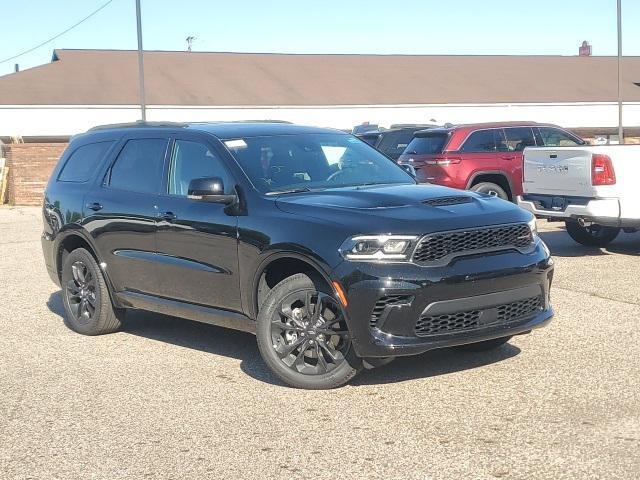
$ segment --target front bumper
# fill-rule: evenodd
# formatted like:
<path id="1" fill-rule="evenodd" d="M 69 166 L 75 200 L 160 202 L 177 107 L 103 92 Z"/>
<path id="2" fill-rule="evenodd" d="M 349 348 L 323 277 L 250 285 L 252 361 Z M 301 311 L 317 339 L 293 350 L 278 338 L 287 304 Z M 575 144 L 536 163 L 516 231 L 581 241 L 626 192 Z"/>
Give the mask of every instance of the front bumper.
<path id="1" fill-rule="evenodd" d="M 551 320 L 553 313 L 549 300 L 549 291 L 553 274 L 553 263 L 540 240 L 535 249 L 525 254 L 515 251 L 507 251 L 457 258 L 447 266 L 427 267 L 404 263 L 386 264 L 345 261 L 334 270 L 332 277 L 341 283 L 346 293 L 348 302 L 345 312 L 355 351 L 360 357 L 382 357 L 418 354 L 430 350 L 520 334 L 545 325 Z M 518 310 L 521 304 L 532 308 Z M 515 312 L 516 316 L 504 315 Z"/>

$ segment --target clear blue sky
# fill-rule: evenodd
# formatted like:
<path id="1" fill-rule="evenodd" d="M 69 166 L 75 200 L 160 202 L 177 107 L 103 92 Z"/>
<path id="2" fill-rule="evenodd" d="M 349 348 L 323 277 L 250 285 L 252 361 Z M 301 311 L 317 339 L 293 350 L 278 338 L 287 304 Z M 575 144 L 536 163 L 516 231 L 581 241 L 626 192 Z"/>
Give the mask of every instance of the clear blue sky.
<path id="1" fill-rule="evenodd" d="M 226 1 L 204 0 L 142 0 L 144 49 L 185 50 L 187 35 L 195 36 L 194 50 L 216 51 L 311 53 L 443 54 L 546 54 L 575 55 L 582 40 L 590 40 L 595 55 L 616 55 L 616 0 L 406 0 L 401 2 L 390 0 L 240 0 Z M 4 14 L 1 28 L 0 60 L 21 52 L 61 32 L 103 4 L 107 0 L 0 0 L 0 9 Z M 11 73 L 15 62 L 23 69 L 49 62 L 53 48 L 93 48 L 136 49 L 135 0 L 114 0 L 106 8 L 67 34 L 29 54 L 0 65 L 0 74 Z M 623 0 L 624 55 L 640 55 L 640 0 Z"/>

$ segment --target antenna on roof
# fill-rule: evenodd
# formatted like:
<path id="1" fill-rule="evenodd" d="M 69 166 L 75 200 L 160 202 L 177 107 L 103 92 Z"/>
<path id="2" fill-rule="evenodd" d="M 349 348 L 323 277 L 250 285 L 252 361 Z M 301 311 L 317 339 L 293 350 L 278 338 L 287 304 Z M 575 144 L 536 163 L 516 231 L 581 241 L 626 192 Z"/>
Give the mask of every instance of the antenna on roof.
<path id="1" fill-rule="evenodd" d="M 187 51 L 190 52 L 192 51 L 192 47 L 193 41 L 197 38 L 194 36 L 189 36 L 186 38 L 187 46 Z"/>

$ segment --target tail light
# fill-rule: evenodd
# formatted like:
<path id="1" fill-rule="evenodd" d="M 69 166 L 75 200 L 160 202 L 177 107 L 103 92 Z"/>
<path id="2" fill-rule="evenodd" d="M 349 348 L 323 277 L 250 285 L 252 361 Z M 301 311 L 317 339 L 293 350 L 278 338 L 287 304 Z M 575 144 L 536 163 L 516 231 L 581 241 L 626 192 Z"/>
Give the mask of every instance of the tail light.
<path id="1" fill-rule="evenodd" d="M 616 180 L 614 168 L 610 157 L 602 154 L 592 154 L 592 169 L 591 174 L 593 186 L 597 186 L 612 185 L 616 184 Z"/>
<path id="2" fill-rule="evenodd" d="M 431 165 L 446 166 L 454 164 L 459 164 L 463 160 L 459 157 L 452 157 L 445 156 L 441 157 L 436 157 L 432 159 L 425 160 L 425 165 Z"/>

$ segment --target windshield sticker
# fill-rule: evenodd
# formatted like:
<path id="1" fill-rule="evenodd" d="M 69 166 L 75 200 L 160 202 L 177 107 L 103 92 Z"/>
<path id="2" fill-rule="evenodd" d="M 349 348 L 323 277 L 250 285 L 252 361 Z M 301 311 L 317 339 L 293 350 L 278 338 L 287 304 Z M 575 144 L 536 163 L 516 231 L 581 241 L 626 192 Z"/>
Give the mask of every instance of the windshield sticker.
<path id="1" fill-rule="evenodd" d="M 227 148 L 234 149 L 242 148 L 246 148 L 247 146 L 246 142 L 244 140 L 240 139 L 235 139 L 233 140 L 228 140 L 224 142 Z"/>

